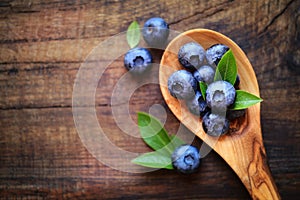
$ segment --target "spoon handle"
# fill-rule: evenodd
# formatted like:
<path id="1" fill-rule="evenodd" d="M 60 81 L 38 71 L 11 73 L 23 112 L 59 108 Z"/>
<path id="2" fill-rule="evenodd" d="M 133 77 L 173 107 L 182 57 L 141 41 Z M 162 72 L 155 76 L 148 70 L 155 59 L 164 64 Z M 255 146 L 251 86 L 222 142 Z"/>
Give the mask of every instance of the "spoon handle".
<path id="1" fill-rule="evenodd" d="M 259 116 L 255 114 L 249 115 L 250 112 L 253 113 L 258 112 L 259 107 L 258 105 L 248 109 L 248 117 L 246 118 L 247 124 L 246 128 L 241 129 L 240 135 L 230 136 L 223 138 L 223 140 L 216 143 L 214 147 L 215 151 L 220 154 L 223 158 L 237 174 L 243 183 L 253 199 L 266 200 L 277 200 L 281 199 L 274 180 L 273 179 L 269 167 L 267 163 L 267 158 L 265 149 L 263 143 L 262 135 Z M 248 120 L 249 116 L 257 116 L 256 119 L 252 118 L 252 121 Z M 212 146 L 213 142 L 207 139 L 206 143 Z M 223 153 L 225 148 L 227 149 L 226 153 Z"/>
<path id="2" fill-rule="evenodd" d="M 264 147 L 261 143 L 254 140 L 253 145 L 253 159 L 249 164 L 247 169 L 247 173 L 249 182 L 246 186 L 253 199 L 257 199 L 274 200 L 280 199 L 280 196 L 278 192 L 277 188 L 273 179 L 267 163 L 266 155 Z"/>
<path id="3" fill-rule="evenodd" d="M 252 199 L 257 199 L 274 200 L 281 199 L 276 186 L 271 174 L 267 161 L 266 153 L 261 139 L 254 137 L 252 139 L 248 138 L 251 142 L 249 146 L 251 146 L 250 154 L 248 150 L 248 155 L 244 155 L 244 167 L 245 171 L 240 169 L 241 170 L 234 170 L 240 178 L 244 184 L 251 195 Z M 252 134 L 255 135 L 257 134 Z"/>

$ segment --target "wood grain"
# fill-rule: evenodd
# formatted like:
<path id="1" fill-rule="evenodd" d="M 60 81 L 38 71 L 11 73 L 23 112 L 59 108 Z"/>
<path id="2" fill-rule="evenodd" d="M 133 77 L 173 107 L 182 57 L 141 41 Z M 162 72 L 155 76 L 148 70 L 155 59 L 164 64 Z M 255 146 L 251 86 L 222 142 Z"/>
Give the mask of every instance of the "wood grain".
<path id="1" fill-rule="evenodd" d="M 299 1 L 295 0 L 236 1 L 218 0 L 207 1 L 201 0 L 186 1 L 167 0 L 159 1 L 121 1 L 109 0 L 101 1 L 73 0 L 61 1 L 5 0 L 0 2 L 0 168 L 0 197 L 6 199 L 171 199 L 251 199 L 242 183 L 228 165 L 215 152 L 204 158 L 199 172 L 191 176 L 183 176 L 172 171 L 162 170 L 144 174 L 126 173 L 112 169 L 94 158 L 83 145 L 77 133 L 72 114 L 72 94 L 74 81 L 81 64 L 92 49 L 100 42 L 127 29 L 129 24 L 136 19 L 142 24 L 150 17 L 159 16 L 165 18 L 172 30 L 183 31 L 195 28 L 209 28 L 220 32 L 230 37 L 241 47 L 248 57 L 257 76 L 261 95 L 264 100 L 261 106 L 261 121 L 264 143 L 270 167 L 282 199 L 294 199 L 299 196 L 300 176 L 299 170 L 300 160 L 299 152 L 300 132 L 300 91 L 299 50 Z M 110 95 L 119 78 L 126 72 L 122 65 L 122 57 L 108 67 L 96 90 L 96 109 L 99 122 L 106 130 L 110 130 L 110 139 L 118 146 L 132 152 L 146 152 L 151 150 L 139 139 L 126 135 L 117 127 L 111 114 Z M 168 110 L 157 85 L 143 86 L 135 92 L 130 102 L 130 116 L 135 119 L 136 110 L 148 111 L 153 104 L 160 104 L 166 108 L 167 116 L 166 129 L 173 134 L 177 132 L 179 123 L 173 114 Z M 156 63 L 159 63 L 162 52 L 152 51 Z M 196 139 L 195 143 L 199 146 L 203 143 Z M 117 162 L 119 158 L 115 157 L 111 159 Z M 187 135 L 191 133 L 185 129 Z"/>

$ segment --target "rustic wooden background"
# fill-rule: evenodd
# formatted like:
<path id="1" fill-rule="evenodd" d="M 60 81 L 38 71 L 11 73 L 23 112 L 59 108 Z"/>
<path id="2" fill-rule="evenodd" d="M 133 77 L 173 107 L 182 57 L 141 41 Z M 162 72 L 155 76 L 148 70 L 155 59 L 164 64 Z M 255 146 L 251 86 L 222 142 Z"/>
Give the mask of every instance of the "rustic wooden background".
<path id="1" fill-rule="evenodd" d="M 142 174 L 128 173 L 112 169 L 94 158 L 83 145 L 76 131 L 72 113 L 72 95 L 74 80 L 81 64 L 90 51 L 100 42 L 127 29 L 130 22 L 136 19 L 142 24 L 150 17 L 159 16 L 164 18 L 173 30 L 183 31 L 195 28 L 209 28 L 220 32 L 232 38 L 246 53 L 255 70 L 263 99 L 261 117 L 264 141 L 269 160 L 269 164 L 282 199 L 293 199 L 300 194 L 300 86 L 300 0 L 294 0 L 192 0 L 135 1 L 99 0 L 46 0 L 0 0 L 0 187 L 0 199 L 161 199 L 250 199 L 248 193 L 236 175 L 216 153 L 212 152 L 203 161 L 199 172 L 190 176 L 184 176 L 173 171 L 163 170 Z M 120 58 L 107 68 L 96 93 L 97 116 L 101 125 L 111 132 L 110 139 L 119 147 L 132 152 L 146 152 L 150 150 L 140 139 L 131 137 L 122 133 L 115 124 L 111 115 L 110 96 L 115 83 L 126 72 Z M 167 108 L 161 95 L 158 85 L 153 84 L 139 88 L 132 97 L 130 103 L 130 112 L 134 120 L 136 111 L 147 111 L 154 104 L 162 104 L 166 109 L 168 114 L 166 129 L 173 133 L 177 131 L 179 123 Z M 153 50 L 155 62 L 158 62 L 162 52 Z M 201 144 L 200 140 L 195 140 L 196 144 Z M 115 156 L 116 163 L 119 158 Z"/>

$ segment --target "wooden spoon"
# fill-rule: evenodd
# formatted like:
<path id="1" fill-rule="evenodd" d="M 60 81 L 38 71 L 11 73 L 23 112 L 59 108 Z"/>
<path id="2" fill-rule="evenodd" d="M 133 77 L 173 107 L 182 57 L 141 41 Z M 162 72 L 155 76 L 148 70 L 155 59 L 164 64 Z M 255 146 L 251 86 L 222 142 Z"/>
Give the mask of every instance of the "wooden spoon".
<path id="1" fill-rule="evenodd" d="M 167 85 L 168 77 L 175 71 L 183 68 L 178 61 L 177 54 L 180 47 L 184 44 L 191 41 L 195 41 L 202 45 L 205 49 L 214 44 L 224 44 L 231 48 L 235 57 L 241 82 L 239 88 L 259 96 L 259 88 L 255 73 L 248 59 L 242 50 L 229 38 L 217 32 L 206 29 L 195 29 L 183 33 L 171 41 L 167 47 L 162 57 L 159 72 L 159 81 L 162 94 L 167 104 L 175 116 L 188 128 L 207 144 L 213 148 L 229 165 L 239 177 L 249 192 L 253 199 L 264 199 L 268 200 L 275 199 L 280 199 L 280 197 L 266 161 L 266 153 L 263 144 L 260 120 L 260 105 L 257 104 L 248 108 L 245 116 L 234 130 L 231 130 L 231 133 L 218 138 L 207 135 L 203 130 L 201 123 L 201 119 L 188 111 L 184 103 L 171 96 L 168 90 Z"/>

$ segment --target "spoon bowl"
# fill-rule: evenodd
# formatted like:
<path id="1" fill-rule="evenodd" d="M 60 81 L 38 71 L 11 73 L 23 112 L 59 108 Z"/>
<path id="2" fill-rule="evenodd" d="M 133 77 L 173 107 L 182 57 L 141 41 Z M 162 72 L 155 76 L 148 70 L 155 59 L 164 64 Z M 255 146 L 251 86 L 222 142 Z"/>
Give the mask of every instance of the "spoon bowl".
<path id="1" fill-rule="evenodd" d="M 227 37 L 220 33 L 206 29 L 194 29 L 183 33 L 172 40 L 167 47 L 162 57 L 159 72 L 159 79 L 162 95 L 173 114 L 189 129 L 197 136 L 218 153 L 229 165 L 233 169 L 245 186 L 253 199 L 280 199 L 276 186 L 270 172 L 267 162 L 265 149 L 263 143 L 260 120 L 260 104 L 256 104 L 248 108 L 244 117 L 236 123 L 235 127 L 230 129 L 230 133 L 219 137 L 213 137 L 208 135 L 204 132 L 200 118 L 190 113 L 182 101 L 177 99 L 170 95 L 167 86 L 168 79 L 173 72 L 183 68 L 178 60 L 177 53 L 181 46 L 192 41 L 197 42 L 206 49 L 215 44 L 223 44 L 229 47 L 232 51 L 235 57 L 240 79 L 240 89 L 251 93 L 259 97 L 259 88 L 255 73 L 247 57 L 237 44 Z"/>

